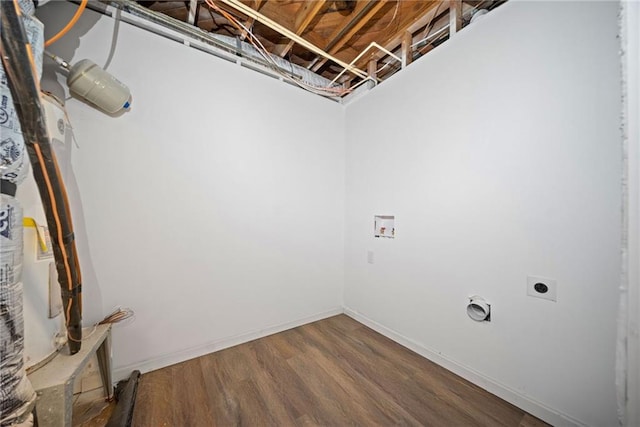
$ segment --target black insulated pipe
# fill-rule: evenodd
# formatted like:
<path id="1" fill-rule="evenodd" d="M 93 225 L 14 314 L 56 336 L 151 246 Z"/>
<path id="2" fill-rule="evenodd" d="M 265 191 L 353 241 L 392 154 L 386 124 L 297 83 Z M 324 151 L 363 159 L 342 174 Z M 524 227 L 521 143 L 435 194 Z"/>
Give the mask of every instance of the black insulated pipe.
<path id="1" fill-rule="evenodd" d="M 105 427 L 129 427 L 132 425 L 137 391 L 138 384 L 140 376 L 140 371 L 136 370 L 131 373 L 130 379 L 121 381 L 117 385 L 115 393 L 117 404 L 111 417 Z"/>
<path id="2" fill-rule="evenodd" d="M 11 93 L 19 120 L 34 176 L 43 205 L 51 238 L 61 292 L 68 336 L 68 344 L 71 355 L 77 353 L 81 349 L 82 333 L 81 275 L 77 254 L 70 210 L 66 191 L 50 141 L 45 122 L 45 115 L 40 96 L 40 88 L 32 53 L 20 16 L 20 10 L 16 1 L 0 1 L 2 30 L 0 50 Z"/>

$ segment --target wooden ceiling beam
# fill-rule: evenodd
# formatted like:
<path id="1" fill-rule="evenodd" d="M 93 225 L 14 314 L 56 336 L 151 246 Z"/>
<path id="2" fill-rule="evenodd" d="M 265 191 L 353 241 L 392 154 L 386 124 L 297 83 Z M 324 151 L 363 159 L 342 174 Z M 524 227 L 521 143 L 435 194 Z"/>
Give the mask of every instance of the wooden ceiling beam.
<path id="1" fill-rule="evenodd" d="M 417 37 L 418 41 L 425 39 L 429 36 L 435 25 L 439 19 L 449 12 L 444 6 L 446 5 L 445 2 L 442 2 L 431 15 L 431 18 L 424 28 L 424 30 Z"/>
<path id="2" fill-rule="evenodd" d="M 402 62 L 402 66 L 403 68 L 411 63 L 413 59 L 412 48 L 412 44 L 413 38 L 411 33 L 407 31 L 404 34 L 401 44 L 401 48 L 402 56 L 401 54 Z"/>
<path id="3" fill-rule="evenodd" d="M 450 37 L 452 36 L 462 29 L 462 0 L 449 0 L 449 29 Z"/>
<path id="4" fill-rule="evenodd" d="M 272 30 L 289 39 L 299 44 L 304 48 L 317 55 L 328 59 L 339 66 L 358 76 L 366 77 L 366 72 L 351 65 L 342 60 L 330 55 L 325 51 L 301 37 L 297 35 L 287 28 L 257 11 L 244 4 L 239 0 L 218 0 L 221 2 L 239 10 L 247 16 L 252 17 Z"/>
<path id="5" fill-rule="evenodd" d="M 188 11 L 188 16 L 187 21 L 189 24 L 197 26 L 198 17 L 199 13 L 199 4 L 198 0 L 191 0 L 187 3 Z"/>
<path id="6" fill-rule="evenodd" d="M 325 5 L 327 0 L 318 0 L 316 1 L 305 1 L 300 9 L 296 14 L 295 27 L 293 30 L 296 35 L 301 35 Z M 288 53 L 295 43 L 293 41 L 289 41 L 287 45 L 283 47 L 279 47 L 275 49 L 274 54 L 284 57 Z"/>
<path id="7" fill-rule="evenodd" d="M 255 10 L 259 12 L 261 8 L 267 0 L 255 0 Z M 253 26 L 255 22 L 254 18 L 249 17 L 244 23 L 244 26 L 249 29 Z M 248 34 L 246 30 L 243 30 L 240 35 L 240 40 L 242 41 L 245 39 Z"/>
<path id="8" fill-rule="evenodd" d="M 392 30 L 379 44 L 389 51 L 393 51 L 401 45 L 403 37 L 406 37 L 404 33 L 408 32 L 412 34 L 429 23 L 436 11 L 440 1 L 433 1 L 429 2 L 425 2 L 421 9 L 416 12 L 411 18 L 402 22 L 397 30 Z M 386 56 L 386 52 L 380 51 L 374 54 L 374 59 L 378 60 Z M 362 60 L 360 64 L 365 63 Z"/>
<path id="9" fill-rule="evenodd" d="M 437 34 L 437 37 L 434 37 L 429 40 L 425 45 L 421 46 L 417 49 L 418 54 L 421 56 L 425 55 L 427 53 L 437 46 L 435 44 L 439 44 L 443 38 L 448 37 L 448 32 L 442 32 L 439 34 Z"/>
<path id="10" fill-rule="evenodd" d="M 354 16 L 346 22 L 343 26 L 336 29 L 330 37 L 325 49 L 332 55 L 336 53 L 363 27 L 386 5 L 387 0 L 370 0 L 358 11 L 354 9 Z M 326 62 L 326 58 L 315 64 L 311 69 L 316 73 Z"/>

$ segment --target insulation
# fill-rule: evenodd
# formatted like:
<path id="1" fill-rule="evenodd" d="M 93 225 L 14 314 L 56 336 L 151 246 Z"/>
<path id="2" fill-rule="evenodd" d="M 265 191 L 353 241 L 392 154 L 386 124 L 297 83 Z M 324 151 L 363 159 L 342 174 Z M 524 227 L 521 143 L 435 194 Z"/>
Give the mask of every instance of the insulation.
<path id="1" fill-rule="evenodd" d="M 15 184 L 21 183 L 26 177 L 29 172 L 29 159 L 26 152 L 20 124 L 8 84 L 8 80 L 4 68 L 0 64 L 0 179 Z M 41 73 L 43 60 L 44 28 L 43 24 L 32 16 L 34 11 L 33 5 L 31 1 L 22 0 L 18 2 L 23 10 L 22 21 L 29 41 L 33 49 L 36 68 Z"/>
<path id="2" fill-rule="evenodd" d="M 36 399 L 36 395 L 26 375 L 24 363 L 23 287 L 21 281 L 23 249 L 23 217 L 21 205 L 14 197 L 17 185 L 23 181 L 29 172 L 30 161 L 26 149 L 17 111 L 16 111 L 4 67 L 0 65 L 0 178 L 2 192 L 0 202 L 0 394 L 0 426 L 19 424 L 27 425 L 31 423 L 32 417 L 31 413 Z M 20 0 L 19 4 L 22 9 L 21 19 L 30 43 L 34 48 L 34 60 L 37 71 L 42 69 L 43 41 L 44 25 L 33 17 L 34 10 L 32 2 L 25 0 Z"/>
<path id="3" fill-rule="evenodd" d="M 0 425 L 4 426 L 24 422 L 30 415 L 35 399 L 35 393 L 25 374 L 23 357 L 24 343 L 24 334 L 21 273 L 22 267 L 23 245 L 22 209 L 18 201 L 13 197 L 2 194 L 0 201 L 0 358 L 1 362 L 0 369 Z"/>

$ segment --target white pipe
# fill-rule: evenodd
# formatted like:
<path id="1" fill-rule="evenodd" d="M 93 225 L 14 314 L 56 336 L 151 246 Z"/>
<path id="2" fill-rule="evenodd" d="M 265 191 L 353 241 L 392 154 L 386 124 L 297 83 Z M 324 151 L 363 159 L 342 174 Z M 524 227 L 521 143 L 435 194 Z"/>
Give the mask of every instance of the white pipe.
<path id="1" fill-rule="evenodd" d="M 447 24 L 440 29 L 430 34 L 426 37 L 423 39 L 422 39 L 411 45 L 411 47 L 414 47 L 425 41 L 442 32 L 448 29 L 449 28 L 449 24 Z"/>
<path id="2" fill-rule="evenodd" d="M 364 83 L 368 81 L 372 81 L 374 83 L 374 87 L 378 85 L 377 79 L 376 79 L 371 76 L 367 76 L 367 77 L 359 82 L 351 88 L 351 91 L 355 90 L 356 88 L 360 86 Z"/>
<path id="3" fill-rule="evenodd" d="M 274 30 L 298 44 L 315 53 L 339 65 L 344 69 L 341 74 L 348 70 L 349 71 L 363 78 L 367 76 L 367 73 L 354 66 L 352 64 L 348 64 L 329 54 L 281 25 L 270 19 L 248 6 L 242 3 L 238 0 L 218 0 L 228 5 Z"/>
<path id="4" fill-rule="evenodd" d="M 280 72 L 273 69 L 257 54 L 257 49 L 243 41 L 239 50 L 235 39 L 230 37 L 207 33 L 200 29 L 143 7 L 132 1 L 124 0 L 105 0 L 106 4 L 90 2 L 87 7 L 109 16 L 114 16 L 119 9 L 111 4 L 122 4 L 122 21 L 187 45 L 244 67 L 252 69 L 279 80 L 284 80 Z M 288 73 L 293 66 L 295 76 L 301 77 L 304 83 L 317 86 L 329 86 L 330 80 L 309 71 L 305 68 L 289 62 L 279 57 L 272 57 L 273 60 L 279 63 L 279 69 Z M 326 98 L 335 100 L 333 97 Z"/>
<path id="5" fill-rule="evenodd" d="M 375 47 L 384 52 L 396 60 L 402 63 L 402 59 L 391 52 L 377 43 L 372 41 L 360 54 L 353 59 L 349 65 L 350 66 L 359 60 L 367 51 L 373 47 Z M 331 82 L 331 84 L 335 83 L 345 72 L 347 70 L 345 69 L 337 75 Z"/>

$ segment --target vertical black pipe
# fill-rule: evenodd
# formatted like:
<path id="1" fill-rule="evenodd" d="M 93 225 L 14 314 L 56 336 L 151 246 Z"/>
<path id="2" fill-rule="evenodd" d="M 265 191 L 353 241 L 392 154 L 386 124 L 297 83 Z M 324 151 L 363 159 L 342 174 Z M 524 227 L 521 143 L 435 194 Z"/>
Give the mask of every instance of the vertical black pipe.
<path id="1" fill-rule="evenodd" d="M 20 16 L 20 10 L 17 2 L 0 0 L 2 29 L 0 52 L 23 135 L 44 209 L 51 238 L 62 297 L 68 335 L 69 353 L 74 354 L 80 350 L 82 337 L 81 316 L 81 277 L 74 237 L 70 211 L 66 192 L 51 145 L 45 122 L 45 115 L 40 96 L 40 88 L 31 50 Z"/>

